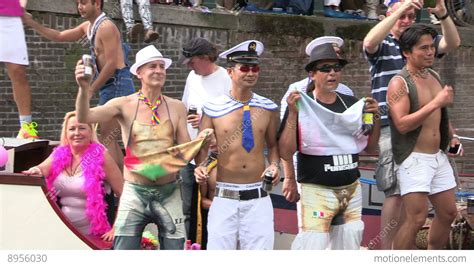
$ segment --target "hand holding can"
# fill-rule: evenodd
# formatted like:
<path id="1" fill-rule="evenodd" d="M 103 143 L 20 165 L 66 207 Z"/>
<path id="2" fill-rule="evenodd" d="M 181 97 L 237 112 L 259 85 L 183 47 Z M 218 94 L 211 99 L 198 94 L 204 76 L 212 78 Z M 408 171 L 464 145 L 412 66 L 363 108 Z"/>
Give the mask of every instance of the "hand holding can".
<path id="1" fill-rule="evenodd" d="M 87 76 L 92 76 L 93 69 L 92 68 L 92 59 L 91 55 L 85 54 L 82 56 L 82 60 L 84 65 L 84 75 Z"/>
<path id="2" fill-rule="evenodd" d="M 196 115 L 197 113 L 197 107 L 193 105 L 190 105 L 188 111 L 188 115 Z"/>

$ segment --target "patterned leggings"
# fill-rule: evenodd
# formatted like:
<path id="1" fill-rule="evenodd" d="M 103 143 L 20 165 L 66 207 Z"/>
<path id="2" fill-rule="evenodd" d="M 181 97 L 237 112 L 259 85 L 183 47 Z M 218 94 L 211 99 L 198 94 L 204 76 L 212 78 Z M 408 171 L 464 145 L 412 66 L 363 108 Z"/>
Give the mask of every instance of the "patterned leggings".
<path id="1" fill-rule="evenodd" d="M 152 19 L 150 9 L 150 4 L 149 0 L 134 0 L 138 5 L 139 9 L 138 8 L 139 12 L 143 24 L 145 29 L 152 29 Z M 133 0 L 121 0 L 120 1 L 122 12 L 122 16 L 124 20 L 127 30 L 128 30 L 134 25 L 133 14 Z"/>

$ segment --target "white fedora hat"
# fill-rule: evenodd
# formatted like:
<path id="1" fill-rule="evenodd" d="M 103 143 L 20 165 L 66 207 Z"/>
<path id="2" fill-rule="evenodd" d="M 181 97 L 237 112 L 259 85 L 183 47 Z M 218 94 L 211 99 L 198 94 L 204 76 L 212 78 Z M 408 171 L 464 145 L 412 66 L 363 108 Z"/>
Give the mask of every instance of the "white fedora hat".
<path id="1" fill-rule="evenodd" d="M 164 58 L 162 54 L 158 51 L 154 45 L 150 45 L 146 47 L 137 52 L 136 57 L 136 62 L 131 66 L 130 71 L 132 74 L 137 75 L 137 69 L 141 66 L 147 63 L 157 60 L 161 60 L 165 62 L 165 69 L 166 69 L 171 65 L 172 61 L 172 60 L 168 58 Z"/>

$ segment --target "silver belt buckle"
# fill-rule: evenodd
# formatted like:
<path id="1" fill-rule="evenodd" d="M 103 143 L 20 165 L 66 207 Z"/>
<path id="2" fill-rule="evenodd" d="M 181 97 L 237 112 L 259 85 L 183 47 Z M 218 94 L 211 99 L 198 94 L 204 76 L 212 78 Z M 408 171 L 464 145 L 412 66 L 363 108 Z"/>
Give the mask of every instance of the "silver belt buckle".
<path id="1" fill-rule="evenodd" d="M 223 188 L 218 188 L 219 192 L 218 193 L 219 196 L 223 198 L 227 198 L 236 200 L 240 200 L 240 195 L 239 191 L 231 190 Z"/>

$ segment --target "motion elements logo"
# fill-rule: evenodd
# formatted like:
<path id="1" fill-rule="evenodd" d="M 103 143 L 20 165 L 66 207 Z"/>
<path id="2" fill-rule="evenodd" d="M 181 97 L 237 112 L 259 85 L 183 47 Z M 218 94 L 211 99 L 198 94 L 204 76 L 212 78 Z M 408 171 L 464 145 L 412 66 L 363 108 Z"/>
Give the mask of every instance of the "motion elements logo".
<path id="1" fill-rule="evenodd" d="M 344 171 L 354 169 L 358 167 L 358 162 L 353 162 L 353 160 L 352 155 L 334 155 L 333 158 L 333 165 L 329 164 L 324 164 L 324 171 L 327 172 L 331 172 Z"/>

